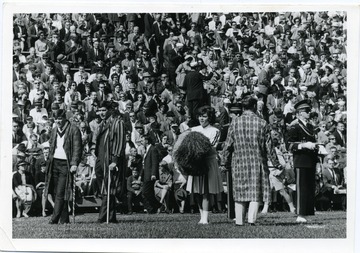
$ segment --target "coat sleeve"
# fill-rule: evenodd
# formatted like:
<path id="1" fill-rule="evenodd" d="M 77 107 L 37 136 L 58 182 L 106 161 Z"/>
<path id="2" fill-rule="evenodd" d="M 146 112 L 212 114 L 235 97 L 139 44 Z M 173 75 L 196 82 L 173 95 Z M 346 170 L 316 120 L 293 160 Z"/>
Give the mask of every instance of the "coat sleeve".
<path id="1" fill-rule="evenodd" d="M 293 152 L 298 150 L 298 147 L 300 143 L 300 138 L 298 134 L 298 131 L 296 125 L 293 125 L 289 130 L 287 133 L 285 137 L 285 141 L 286 147 L 288 151 Z"/>
<path id="2" fill-rule="evenodd" d="M 227 137 L 225 142 L 224 145 L 223 149 L 221 153 L 221 165 L 223 165 L 227 166 L 231 164 L 231 160 L 232 154 L 234 150 L 234 145 L 235 127 L 235 120 L 233 120 L 230 125 L 228 131 Z"/>
<path id="3" fill-rule="evenodd" d="M 125 147 L 125 130 L 123 122 L 120 120 L 115 120 L 114 123 L 111 128 L 111 135 L 112 133 L 111 140 L 111 161 L 115 163 L 118 163 L 120 158 L 124 151 Z"/>
<path id="4" fill-rule="evenodd" d="M 73 145 L 72 150 L 70 166 L 78 166 L 81 160 L 83 150 L 82 146 L 82 142 L 80 130 L 75 126 L 71 126 L 73 127 L 72 136 L 72 143 Z"/>

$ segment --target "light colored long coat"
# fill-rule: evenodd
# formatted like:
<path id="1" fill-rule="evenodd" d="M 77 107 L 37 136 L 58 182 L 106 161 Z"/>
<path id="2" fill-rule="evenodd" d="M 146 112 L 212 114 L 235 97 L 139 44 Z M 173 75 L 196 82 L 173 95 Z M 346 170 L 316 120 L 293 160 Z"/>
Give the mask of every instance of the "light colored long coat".
<path id="1" fill-rule="evenodd" d="M 269 183 L 269 171 L 267 165 L 267 159 L 271 160 L 274 166 L 278 166 L 279 164 L 270 136 L 270 127 L 265 120 L 261 119 L 254 113 L 250 111 L 245 111 L 241 116 L 232 120 L 224 146 L 222 154 L 222 164 L 229 164 L 231 161 L 231 167 L 233 182 L 234 201 L 239 202 L 243 202 L 254 201 L 258 202 L 262 201 L 267 202 L 269 199 L 270 188 Z"/>

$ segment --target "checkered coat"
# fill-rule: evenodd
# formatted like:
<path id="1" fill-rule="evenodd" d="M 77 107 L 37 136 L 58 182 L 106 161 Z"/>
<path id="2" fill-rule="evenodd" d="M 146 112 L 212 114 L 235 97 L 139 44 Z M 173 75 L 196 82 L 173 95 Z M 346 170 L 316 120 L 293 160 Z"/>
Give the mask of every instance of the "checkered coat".
<path id="1" fill-rule="evenodd" d="M 245 111 L 240 117 L 233 119 L 230 125 L 228 133 L 221 156 L 222 158 L 222 164 L 229 164 L 231 161 L 231 168 L 233 183 L 234 201 L 241 202 L 255 201 L 257 202 L 262 201 L 267 202 L 269 199 L 270 188 L 269 183 L 269 171 L 267 165 L 267 160 L 270 159 L 275 167 L 279 164 L 270 136 L 270 127 L 265 120 L 261 119 L 253 111 Z"/>

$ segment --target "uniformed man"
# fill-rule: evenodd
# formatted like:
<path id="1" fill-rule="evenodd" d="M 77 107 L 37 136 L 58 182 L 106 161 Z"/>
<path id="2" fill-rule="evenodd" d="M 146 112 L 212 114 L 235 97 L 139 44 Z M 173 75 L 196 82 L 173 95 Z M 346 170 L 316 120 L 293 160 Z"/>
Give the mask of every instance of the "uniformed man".
<path id="1" fill-rule="evenodd" d="M 297 207 L 297 212 L 298 216 L 296 221 L 300 223 L 307 222 L 306 216 L 310 215 L 314 215 L 315 187 L 315 180 L 316 164 L 318 160 L 314 127 L 309 122 L 309 117 L 311 108 L 307 100 L 303 100 L 294 105 L 297 119 L 292 123 L 290 128 L 286 137 L 286 145 L 288 150 L 293 153 L 293 162 L 296 175 Z"/>

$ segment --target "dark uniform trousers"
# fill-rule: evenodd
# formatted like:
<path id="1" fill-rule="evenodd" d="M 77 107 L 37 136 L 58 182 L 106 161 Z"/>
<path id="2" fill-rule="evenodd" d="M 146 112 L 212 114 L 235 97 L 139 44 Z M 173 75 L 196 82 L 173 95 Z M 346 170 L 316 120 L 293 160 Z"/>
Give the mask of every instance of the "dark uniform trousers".
<path id="1" fill-rule="evenodd" d="M 314 215 L 315 197 L 315 181 L 316 167 L 310 168 L 296 168 L 296 184 L 297 190 L 296 188 L 297 196 L 297 215 Z"/>
<path id="2" fill-rule="evenodd" d="M 66 188 L 66 183 L 69 171 L 67 161 L 59 159 L 53 159 L 53 173 L 55 200 L 55 204 L 53 214 L 51 219 L 53 223 L 58 223 L 60 220 L 60 223 L 69 223 L 68 201 L 64 200 Z"/>

